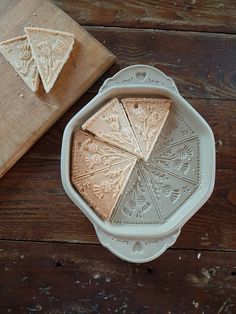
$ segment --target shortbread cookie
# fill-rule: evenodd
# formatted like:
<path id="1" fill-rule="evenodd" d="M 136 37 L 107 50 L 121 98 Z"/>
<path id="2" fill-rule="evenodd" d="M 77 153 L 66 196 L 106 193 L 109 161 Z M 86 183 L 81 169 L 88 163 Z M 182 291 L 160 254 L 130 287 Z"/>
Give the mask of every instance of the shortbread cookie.
<path id="1" fill-rule="evenodd" d="M 118 148 L 99 140 L 99 139 L 77 128 L 74 132 L 72 147 L 72 164 L 71 168 L 72 174 L 72 181 L 74 182 L 80 178 L 89 174 L 92 173 L 109 168 L 120 163 L 132 159 L 133 161 L 135 157 L 131 154 Z"/>
<path id="2" fill-rule="evenodd" d="M 58 77 L 64 65 L 67 61 L 73 48 L 74 42 L 74 35 L 69 33 L 40 28 L 30 27 L 25 27 L 25 31 L 27 35 L 29 43 L 31 47 L 33 56 L 37 65 L 43 84 L 44 88 L 47 93 L 50 91 Z"/>
<path id="3" fill-rule="evenodd" d="M 25 82 L 28 86 L 33 92 L 37 91 L 39 84 L 39 74 L 35 62 L 34 57 L 33 59 L 31 48 L 29 44 L 26 36 L 20 36 L 0 43 L 0 51 L 5 58 L 16 71 Z"/>
<path id="4" fill-rule="evenodd" d="M 149 98 L 126 98 L 121 100 L 125 109 L 134 132 L 142 152 L 145 161 L 148 159 L 157 139 L 166 120 L 168 115 L 171 102 L 169 99 Z"/>
<path id="5" fill-rule="evenodd" d="M 104 106 L 89 119 L 83 124 L 82 128 L 94 134 L 99 138 L 104 141 L 127 151 L 134 154 L 139 157 L 142 157 L 141 151 L 130 124 L 128 120 L 124 110 L 121 104 L 118 99 L 114 98 Z"/>
<path id="6" fill-rule="evenodd" d="M 136 162 L 135 156 L 133 159 L 124 162 L 109 168 L 97 172 L 73 181 L 73 183 L 77 189 L 80 193 L 94 209 L 104 220 L 109 220 L 111 216 L 119 198 L 123 192 L 131 174 L 133 169 Z"/>

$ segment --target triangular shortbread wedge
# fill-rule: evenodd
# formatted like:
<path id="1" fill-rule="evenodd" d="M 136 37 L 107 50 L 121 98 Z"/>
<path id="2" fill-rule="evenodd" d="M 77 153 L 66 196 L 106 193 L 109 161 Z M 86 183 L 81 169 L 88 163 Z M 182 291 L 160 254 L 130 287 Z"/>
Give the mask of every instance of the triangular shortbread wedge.
<path id="1" fill-rule="evenodd" d="M 32 53 L 31 49 L 26 36 L 20 36 L 0 43 L 0 51 L 5 58 L 22 78 L 28 86 L 33 92 L 37 91 L 39 83 L 39 75 Z"/>
<path id="2" fill-rule="evenodd" d="M 109 220 L 111 216 L 119 198 L 123 192 L 131 174 L 133 169 L 136 162 L 135 156 L 133 159 L 129 160 L 114 166 L 87 176 L 81 178 L 72 182 L 80 193 L 94 209 L 104 220 Z"/>
<path id="3" fill-rule="evenodd" d="M 145 161 L 148 159 L 157 139 L 166 120 L 168 115 L 170 106 L 172 101 L 167 99 L 151 98 L 126 98 L 121 100 L 123 104 L 136 137 L 141 149 Z"/>
<path id="4" fill-rule="evenodd" d="M 111 100 L 97 112 L 82 125 L 82 128 L 94 134 L 99 138 L 108 143 L 134 154 L 139 157 L 142 157 L 141 151 L 130 124 L 126 115 L 123 107 L 118 99 L 114 98 Z"/>
<path id="5" fill-rule="evenodd" d="M 98 171 L 106 169 L 125 161 L 136 158 L 135 156 L 129 153 L 111 145 L 99 140 L 99 139 L 77 128 L 74 132 L 74 136 L 72 146 L 72 164 L 71 168 L 72 172 L 72 181 L 76 181 L 78 179 L 91 173 L 95 173 Z"/>
<path id="6" fill-rule="evenodd" d="M 64 65 L 67 61 L 73 48 L 74 42 L 74 35 L 69 33 L 40 28 L 30 27 L 25 27 L 25 31 L 27 35 L 29 43 L 31 47 L 33 55 L 43 83 L 44 88 L 47 93 L 50 91 L 58 77 Z"/>

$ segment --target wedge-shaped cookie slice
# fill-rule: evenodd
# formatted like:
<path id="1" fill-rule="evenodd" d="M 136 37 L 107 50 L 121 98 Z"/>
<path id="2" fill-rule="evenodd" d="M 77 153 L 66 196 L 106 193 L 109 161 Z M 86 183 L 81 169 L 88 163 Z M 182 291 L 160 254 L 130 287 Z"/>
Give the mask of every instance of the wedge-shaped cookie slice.
<path id="1" fill-rule="evenodd" d="M 33 56 L 37 65 L 43 84 L 44 88 L 47 93 L 50 91 L 58 77 L 64 65 L 68 59 L 73 48 L 74 40 L 74 35 L 69 33 L 39 28 L 29 27 L 25 27 L 25 31 L 27 35 L 29 43 L 31 47 Z"/>
<path id="2" fill-rule="evenodd" d="M 194 138 L 189 140 L 182 143 L 173 144 L 165 149 L 160 149 L 159 144 L 159 139 L 156 143 L 149 158 L 150 163 L 163 170 L 180 178 L 193 183 L 194 184 L 198 184 L 200 179 L 200 147 L 198 138 Z"/>
<path id="3" fill-rule="evenodd" d="M 129 119 L 142 152 L 145 161 L 148 159 L 151 152 L 159 135 L 168 115 L 171 101 L 167 99 L 149 98 L 126 98 L 121 100 L 123 104 Z"/>
<path id="4" fill-rule="evenodd" d="M 142 157 L 141 151 L 130 124 L 128 120 L 122 105 L 121 104 L 118 99 L 114 98 L 110 101 L 97 112 L 88 120 L 83 124 L 82 128 L 91 132 L 104 141 L 127 151 L 134 154 L 139 157 Z"/>
<path id="5" fill-rule="evenodd" d="M 81 178 L 73 181 L 73 183 L 79 192 L 102 218 L 109 221 L 117 202 L 119 198 L 123 192 L 131 174 L 133 169 L 136 162 L 136 157 L 132 157 L 134 158 L 114 166 L 95 173 Z"/>
<path id="6" fill-rule="evenodd" d="M 120 163 L 132 159 L 132 161 L 135 157 L 131 154 L 118 148 L 99 140 L 99 139 L 79 129 L 74 130 L 74 135 L 72 147 L 72 181 L 75 181 L 79 178 L 95 172 L 109 168 Z"/>
<path id="7" fill-rule="evenodd" d="M 160 213 L 156 205 L 153 200 L 141 170 L 138 162 L 136 164 L 130 178 L 124 191 L 118 203 L 111 219 L 112 223 L 125 224 L 158 224 L 162 222 L 161 218 Z"/>
<path id="8" fill-rule="evenodd" d="M 185 202 L 189 200 L 198 188 L 198 183 L 189 182 L 184 178 L 180 178 L 173 174 L 169 173 L 165 170 L 160 169 L 160 168 L 151 162 L 141 164 L 141 170 L 144 175 L 146 179 L 146 184 L 151 194 L 156 205 L 156 209 L 157 209 L 161 218 L 161 223 L 164 223 L 172 216 L 178 211 L 181 211 L 181 207 Z"/>
<path id="9" fill-rule="evenodd" d="M 0 51 L 6 59 L 17 72 L 33 92 L 37 91 L 39 83 L 39 74 L 35 62 L 34 58 L 33 58 L 31 49 L 26 36 L 20 36 L 0 43 Z"/>

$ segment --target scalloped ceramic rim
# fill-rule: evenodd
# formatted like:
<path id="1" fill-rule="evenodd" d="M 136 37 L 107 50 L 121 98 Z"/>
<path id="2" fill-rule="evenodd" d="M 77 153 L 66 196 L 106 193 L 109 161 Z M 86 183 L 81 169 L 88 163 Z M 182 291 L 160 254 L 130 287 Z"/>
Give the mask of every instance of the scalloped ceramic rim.
<path id="1" fill-rule="evenodd" d="M 164 237 L 182 227 L 193 215 L 209 198 L 213 190 L 215 179 L 215 145 L 213 132 L 207 123 L 192 107 L 182 96 L 169 90 L 170 89 L 156 87 L 132 85 L 133 86 L 112 87 L 98 94 L 82 109 L 69 121 L 64 131 L 62 143 L 61 160 L 61 176 L 64 189 L 73 202 L 80 208 L 90 221 L 105 232 L 117 237 L 133 239 L 155 239 Z M 149 96 L 164 96 L 172 99 L 179 112 L 189 121 L 199 137 L 200 143 L 200 165 L 201 163 L 200 183 L 199 187 L 189 200 L 187 200 L 169 220 L 164 225 L 118 225 L 103 221 L 95 213 L 73 187 L 70 178 L 71 140 L 74 128 L 81 126 L 85 121 L 105 104 L 105 102 L 113 97 L 121 98 L 127 96 Z"/>

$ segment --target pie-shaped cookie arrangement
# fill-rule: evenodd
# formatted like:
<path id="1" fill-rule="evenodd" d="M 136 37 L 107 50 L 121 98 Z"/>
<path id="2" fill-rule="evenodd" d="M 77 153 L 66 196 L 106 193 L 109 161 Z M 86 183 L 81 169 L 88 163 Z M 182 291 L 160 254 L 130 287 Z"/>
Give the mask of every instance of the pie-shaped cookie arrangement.
<path id="1" fill-rule="evenodd" d="M 120 101 L 114 97 L 82 125 L 83 131 L 75 128 L 72 146 L 71 173 L 71 179 L 74 186 L 100 216 L 105 220 L 110 220 L 112 217 L 117 204 L 126 188 L 128 181 L 135 175 L 140 182 L 141 178 L 138 174 L 139 160 L 145 163 L 148 159 L 155 144 L 168 115 L 171 103 L 170 99 L 146 98 L 125 98 Z M 150 202 L 143 202 L 137 215 L 141 215 L 147 211 L 151 205 L 151 197 L 146 186 L 140 190 L 146 195 L 150 195 Z M 139 195 L 139 203 L 142 203 L 143 196 Z M 127 216 L 131 209 L 127 209 Z"/>

